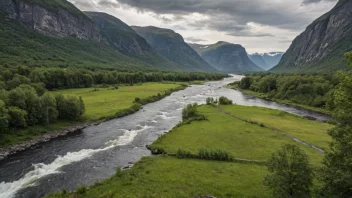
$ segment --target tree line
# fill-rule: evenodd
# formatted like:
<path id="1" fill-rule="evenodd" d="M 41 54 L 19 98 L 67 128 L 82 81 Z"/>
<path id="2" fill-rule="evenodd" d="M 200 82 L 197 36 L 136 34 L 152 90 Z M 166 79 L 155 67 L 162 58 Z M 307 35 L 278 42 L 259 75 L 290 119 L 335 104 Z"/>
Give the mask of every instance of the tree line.
<path id="1" fill-rule="evenodd" d="M 198 73 L 176 72 L 121 72 L 116 70 L 100 69 L 69 68 L 32 68 L 25 66 L 19 66 L 14 68 L 8 67 L 0 67 L 0 89 L 12 90 L 21 84 L 40 84 L 45 88 L 49 90 L 76 88 L 84 88 L 91 87 L 95 84 L 104 84 L 109 85 L 126 84 L 130 85 L 147 82 L 177 81 L 180 82 L 211 80 L 219 80 L 227 76 L 226 74 L 208 73 Z"/>
<path id="2" fill-rule="evenodd" d="M 332 75 L 323 75 L 301 74 L 253 74 L 242 79 L 238 85 L 241 89 L 253 91 L 266 94 L 268 98 L 273 99 L 287 100 L 295 103 L 305 105 L 322 108 L 327 107 L 331 107 L 333 98 L 333 94 L 334 90 L 340 82 L 340 76 L 336 74 Z"/>
<path id="3" fill-rule="evenodd" d="M 115 70 L 99 69 L 65 68 L 31 68 L 26 66 L 10 67 L 0 67 L 0 132 L 4 133 L 13 129 L 26 128 L 30 126 L 50 124 L 58 120 L 68 120 L 70 121 L 79 120 L 85 112 L 85 106 L 82 98 L 61 95 L 53 96 L 48 93 L 47 90 L 65 89 L 74 88 L 87 88 L 96 85 L 114 85 L 125 84 L 130 85 L 147 82 L 176 81 L 211 80 L 218 80 L 227 76 L 223 74 L 205 73 L 161 72 L 120 72 Z"/>

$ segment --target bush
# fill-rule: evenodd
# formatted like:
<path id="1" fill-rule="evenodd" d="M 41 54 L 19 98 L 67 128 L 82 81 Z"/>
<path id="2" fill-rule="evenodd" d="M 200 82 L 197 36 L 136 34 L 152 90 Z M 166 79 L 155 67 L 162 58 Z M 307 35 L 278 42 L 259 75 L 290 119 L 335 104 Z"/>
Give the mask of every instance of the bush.
<path id="1" fill-rule="evenodd" d="M 186 151 L 181 149 L 178 149 L 177 154 L 176 153 L 177 158 L 194 158 L 194 154 L 193 156 L 190 151 Z"/>
<path id="2" fill-rule="evenodd" d="M 83 185 L 76 188 L 76 193 L 81 194 L 82 194 L 86 193 L 87 189 L 87 187 Z"/>
<path id="3" fill-rule="evenodd" d="M 198 154 L 197 157 L 197 158 L 201 159 L 210 160 L 227 161 L 232 161 L 233 159 L 227 151 L 223 150 L 218 150 L 204 149 L 200 149 Z"/>
<path id="4" fill-rule="evenodd" d="M 196 104 L 189 104 L 184 110 L 183 108 L 182 114 L 183 122 L 185 123 L 189 123 L 193 121 L 197 121 L 206 120 L 206 118 L 205 116 L 198 113 L 197 106 L 199 106 L 195 103 Z"/>
<path id="5" fill-rule="evenodd" d="M 233 101 L 228 99 L 229 98 L 227 98 L 223 96 L 222 95 L 219 99 L 219 104 L 222 105 L 229 105 L 233 104 Z"/>
<path id="6" fill-rule="evenodd" d="M 212 105 L 217 103 L 217 102 L 214 98 L 210 97 L 209 96 L 206 100 L 206 104 L 208 105 Z"/>
<path id="7" fill-rule="evenodd" d="M 17 107 L 10 107 L 9 106 L 8 113 L 10 117 L 10 125 L 13 127 L 19 128 L 23 128 L 27 127 L 26 116 L 27 118 L 27 112 Z"/>

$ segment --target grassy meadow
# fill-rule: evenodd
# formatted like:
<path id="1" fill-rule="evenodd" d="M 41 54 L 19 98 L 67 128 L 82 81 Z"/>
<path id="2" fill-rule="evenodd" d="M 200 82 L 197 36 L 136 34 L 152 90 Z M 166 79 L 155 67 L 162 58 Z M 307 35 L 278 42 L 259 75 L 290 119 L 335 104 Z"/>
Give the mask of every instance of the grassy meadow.
<path id="1" fill-rule="evenodd" d="M 162 136 L 151 145 L 151 149 L 158 149 L 163 150 L 169 155 L 159 155 L 155 157 L 148 157 L 144 158 L 129 170 L 119 171 L 109 179 L 98 183 L 88 188 L 78 188 L 76 196 L 83 198 L 156 197 L 168 197 L 187 198 L 210 194 L 216 197 L 270 197 L 271 192 L 266 189 L 262 182 L 267 170 L 263 164 L 257 163 L 233 161 L 227 162 L 221 161 L 177 158 L 174 154 L 178 153 L 179 149 L 195 154 L 201 149 L 215 150 L 219 149 L 227 152 L 234 158 L 252 160 L 265 162 L 270 156 L 284 144 L 296 144 L 307 153 L 313 166 L 318 168 L 323 158 L 323 154 L 309 147 L 299 143 L 283 135 L 263 127 L 259 123 L 269 127 L 274 127 L 308 142 L 325 148 L 329 138 L 327 131 L 332 125 L 308 120 L 276 110 L 254 107 L 247 107 L 234 105 L 226 106 L 198 106 L 198 112 L 206 116 L 207 120 L 201 121 L 195 121 L 189 124 L 181 124 L 167 134 Z M 71 197 L 70 193 L 65 191 L 47 196 L 51 198 Z M 252 123 L 246 122 L 227 114 L 228 113 L 258 122 Z"/>
<path id="2" fill-rule="evenodd" d="M 115 116 L 116 114 L 125 110 L 129 110 L 133 106 L 135 98 L 146 99 L 159 94 L 163 95 L 167 91 L 171 89 L 180 88 L 182 83 L 145 83 L 145 84 L 129 86 L 122 86 L 117 89 L 107 88 L 93 88 L 69 89 L 51 92 L 51 94 L 55 95 L 59 94 L 75 96 L 81 96 L 84 101 L 86 109 L 86 112 L 81 121 L 60 121 L 47 125 L 42 125 L 34 126 L 24 129 L 13 131 L 2 135 L 0 139 L 0 148 L 4 148 L 21 143 L 22 142 L 30 140 L 38 136 L 46 134 L 48 131 L 52 131 L 64 129 L 72 125 L 87 121 L 93 121 Z"/>
<path id="3" fill-rule="evenodd" d="M 50 92 L 54 95 L 60 94 L 67 95 L 82 97 L 86 107 L 86 111 L 85 116 L 88 120 L 97 120 L 111 116 L 115 115 L 119 110 L 130 108 L 137 97 L 142 99 L 150 97 L 174 88 L 180 87 L 180 84 L 176 83 L 143 83 L 145 84 L 130 86 L 121 86 L 117 89 L 105 88 L 94 88 L 72 89 Z"/>

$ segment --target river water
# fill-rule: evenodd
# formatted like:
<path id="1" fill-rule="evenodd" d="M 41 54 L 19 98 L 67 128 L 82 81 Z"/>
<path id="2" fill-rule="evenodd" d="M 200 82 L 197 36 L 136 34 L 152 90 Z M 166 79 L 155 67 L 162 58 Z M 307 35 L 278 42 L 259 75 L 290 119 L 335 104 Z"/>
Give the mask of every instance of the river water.
<path id="1" fill-rule="evenodd" d="M 201 85 L 194 85 L 182 91 L 177 92 L 162 100 L 151 104 L 145 105 L 143 109 L 132 115 L 110 121 L 84 129 L 81 133 L 61 138 L 42 144 L 37 147 L 10 157 L 0 163 L 0 198 L 36 198 L 63 189 L 74 190 L 77 185 L 91 185 L 98 181 L 104 180 L 114 174 L 117 167 L 126 167 L 136 162 L 143 156 L 151 156 L 150 151 L 145 147 L 154 141 L 161 135 L 172 129 L 181 119 L 182 108 L 191 103 L 204 104 L 207 97 L 214 97 L 225 96 L 233 100 L 235 104 L 250 106 L 259 106 L 282 110 L 296 115 L 313 117 L 321 121 L 329 120 L 329 116 L 256 98 L 242 93 L 238 91 L 225 88 L 223 86 L 235 81 L 241 80 L 242 76 L 235 75 L 221 81 L 211 82 Z"/>

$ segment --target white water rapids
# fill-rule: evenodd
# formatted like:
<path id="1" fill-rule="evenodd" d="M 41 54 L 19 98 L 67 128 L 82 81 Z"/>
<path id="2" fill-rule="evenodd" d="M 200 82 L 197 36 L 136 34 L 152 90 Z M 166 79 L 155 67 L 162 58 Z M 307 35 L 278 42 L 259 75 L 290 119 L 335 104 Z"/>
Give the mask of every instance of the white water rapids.
<path id="1" fill-rule="evenodd" d="M 36 183 L 39 179 L 52 174 L 60 174 L 60 168 L 75 162 L 78 162 L 90 157 L 95 154 L 99 152 L 108 150 L 118 146 L 122 146 L 131 143 L 138 134 L 139 133 L 151 127 L 149 126 L 139 126 L 134 130 L 129 130 L 121 129 L 125 133 L 117 139 L 108 141 L 106 144 L 106 147 L 99 149 L 84 149 L 77 152 L 69 152 L 64 156 L 58 156 L 52 163 L 48 164 L 41 164 L 43 163 L 33 165 L 34 169 L 26 174 L 24 177 L 16 181 L 7 183 L 4 182 L 0 183 L 0 198 L 12 198 L 19 190 L 36 185 Z"/>

